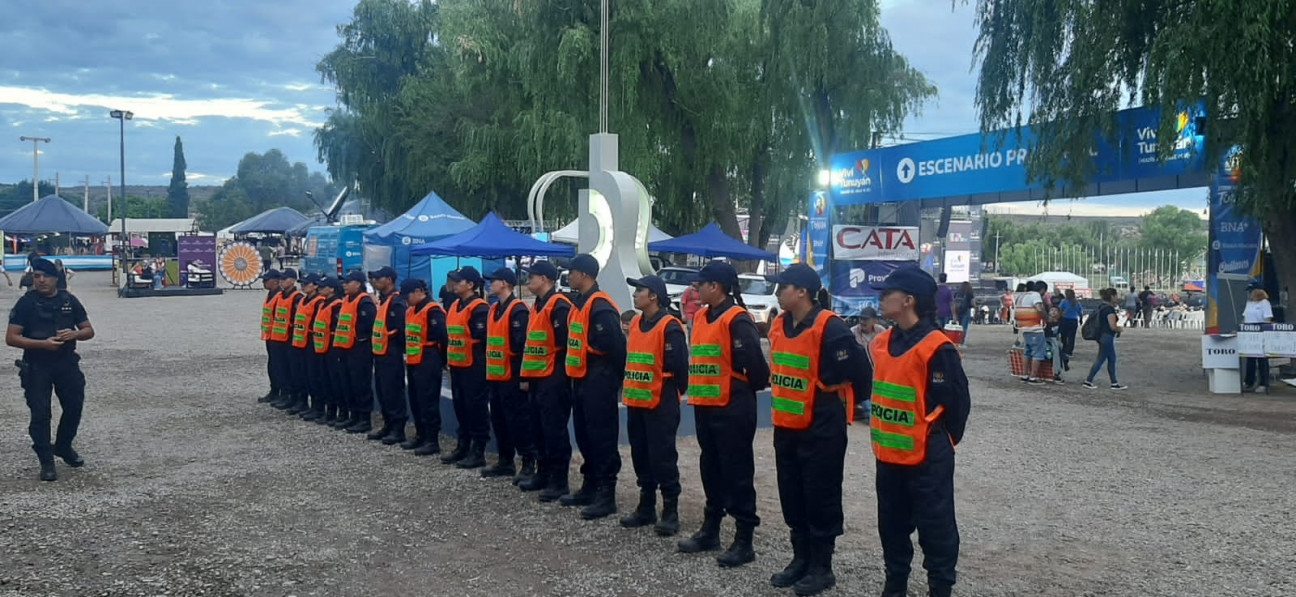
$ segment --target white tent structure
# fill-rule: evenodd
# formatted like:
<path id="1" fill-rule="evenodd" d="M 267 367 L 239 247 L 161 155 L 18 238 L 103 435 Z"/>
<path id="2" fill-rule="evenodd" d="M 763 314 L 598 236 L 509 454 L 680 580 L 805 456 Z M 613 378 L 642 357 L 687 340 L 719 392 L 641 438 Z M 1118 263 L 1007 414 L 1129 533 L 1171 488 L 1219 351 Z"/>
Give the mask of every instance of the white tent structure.
<path id="1" fill-rule="evenodd" d="M 550 241 L 553 242 L 574 245 L 579 244 L 579 218 L 551 234 Z M 649 243 L 672 239 L 673 237 L 663 232 L 654 225 L 650 224 L 649 229 Z"/>
<path id="2" fill-rule="evenodd" d="M 1082 276 L 1068 272 L 1058 271 L 1047 271 L 1030 277 L 1026 280 L 1037 281 L 1042 281 L 1048 284 L 1050 291 L 1057 289 L 1073 289 L 1078 291 L 1089 289 L 1089 283 L 1088 279 Z"/>

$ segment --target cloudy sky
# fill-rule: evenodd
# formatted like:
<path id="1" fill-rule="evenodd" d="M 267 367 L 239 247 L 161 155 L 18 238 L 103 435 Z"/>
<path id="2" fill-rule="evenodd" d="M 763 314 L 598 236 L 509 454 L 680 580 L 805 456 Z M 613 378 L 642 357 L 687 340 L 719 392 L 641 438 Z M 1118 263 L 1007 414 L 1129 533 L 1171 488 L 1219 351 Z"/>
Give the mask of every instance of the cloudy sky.
<path id="1" fill-rule="evenodd" d="M 58 171 L 65 186 L 77 185 L 87 174 L 94 185 L 118 174 L 118 122 L 107 117 L 110 109 L 132 110 L 136 119 L 127 123 L 127 184 L 166 184 L 169 180 L 175 135 L 184 138 L 190 184 L 218 184 L 231 175 L 244 152 L 276 148 L 320 171 L 310 135 L 334 103 L 332 91 L 321 84 L 313 65 L 337 43 L 335 26 L 350 19 L 352 0 L 278 0 L 258 3 L 247 0 L 92 2 L 77 0 L 44 0 L 7 13 L 0 26 L 6 49 L 0 53 L 0 132 L 0 182 L 11 182 L 32 177 L 32 144 L 18 141 L 20 136 L 50 137 L 53 142 L 41 145 L 41 179 L 51 180 Z M 883 0 L 883 20 L 899 50 L 938 85 L 941 96 L 908 123 L 909 140 L 976 132 L 971 50 L 975 35 L 972 6 L 951 7 L 950 0 Z M 1083 215 L 1133 215 L 1167 202 L 1198 210 L 1205 208 L 1204 190 L 1061 202 L 1048 206 L 1049 213 Z M 1044 210 L 1028 203 L 1003 207 L 1017 213 Z"/>

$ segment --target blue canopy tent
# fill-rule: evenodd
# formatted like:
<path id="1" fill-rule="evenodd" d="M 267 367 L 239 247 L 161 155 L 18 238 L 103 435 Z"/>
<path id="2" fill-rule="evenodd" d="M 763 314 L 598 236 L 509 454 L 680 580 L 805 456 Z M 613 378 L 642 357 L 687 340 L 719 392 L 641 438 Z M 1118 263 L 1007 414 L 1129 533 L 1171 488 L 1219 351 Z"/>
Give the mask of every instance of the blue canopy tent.
<path id="1" fill-rule="evenodd" d="M 284 234 L 289 230 L 307 221 L 308 218 L 292 208 L 284 207 L 279 207 L 261 213 L 231 227 L 229 231 L 234 234 L 248 234 L 252 233 L 273 234 Z"/>
<path id="2" fill-rule="evenodd" d="M 730 259 L 776 261 L 777 255 L 748 245 L 725 234 L 716 223 L 712 222 L 696 233 L 648 244 L 649 251 L 692 254 L 708 258 L 726 257 Z"/>
<path id="3" fill-rule="evenodd" d="M 410 249 L 411 255 L 437 255 L 487 257 L 532 256 L 574 256 L 575 250 L 572 246 L 544 242 L 516 231 L 509 227 L 497 216 L 492 211 L 476 226 L 458 234 L 430 243 L 415 246 Z"/>
<path id="4" fill-rule="evenodd" d="M 391 265 L 401 277 L 413 277 L 426 279 L 433 284 L 439 283 L 433 275 L 432 261 L 427 255 L 412 255 L 409 248 L 451 236 L 472 228 L 476 224 L 448 204 L 433 191 L 403 214 L 386 223 L 366 231 L 364 237 L 365 269 L 375 269 L 383 265 Z M 441 269 L 454 269 L 451 265 Z M 450 259 L 448 263 L 453 264 L 456 260 Z"/>
<path id="5" fill-rule="evenodd" d="M 79 235 L 104 235 L 108 233 L 108 226 L 57 195 L 48 195 L 35 202 L 23 206 L 0 220 L 0 229 L 6 233 L 28 235 L 55 232 Z"/>

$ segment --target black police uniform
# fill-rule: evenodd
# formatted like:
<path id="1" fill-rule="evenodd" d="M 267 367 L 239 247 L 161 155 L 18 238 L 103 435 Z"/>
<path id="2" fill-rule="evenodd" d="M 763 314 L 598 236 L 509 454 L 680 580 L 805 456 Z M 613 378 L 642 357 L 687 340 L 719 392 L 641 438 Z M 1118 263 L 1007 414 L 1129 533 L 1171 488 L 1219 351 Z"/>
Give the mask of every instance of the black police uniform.
<path id="1" fill-rule="evenodd" d="M 418 364 L 406 366 L 408 396 L 418 438 L 424 441 L 423 445 L 413 444 L 403 447 L 420 450 L 416 454 L 425 455 L 439 453 L 439 436 L 442 424 L 441 413 L 441 398 L 448 337 L 445 311 L 438 303 L 419 305 L 427 309 L 426 326 L 424 332 L 425 341 L 436 345 L 423 347 L 422 361 Z"/>
<path id="2" fill-rule="evenodd" d="M 544 489 L 540 496 L 541 501 L 553 501 L 563 496 L 568 491 L 568 474 L 572 453 L 571 436 L 568 428 L 572 412 L 570 379 L 566 376 L 565 363 L 568 334 L 568 322 L 571 306 L 565 301 L 559 301 L 553 307 L 550 315 L 555 348 L 553 372 L 548 376 L 541 378 L 528 378 L 530 398 L 535 416 L 533 420 L 538 432 L 539 478 L 546 482 L 537 488 L 538 483 L 523 488 Z M 535 313 L 542 311 L 558 294 L 555 289 L 536 300 L 533 307 Z"/>
<path id="3" fill-rule="evenodd" d="M 343 351 L 346 361 L 348 384 L 348 402 L 353 424 L 347 427 L 348 431 L 357 433 L 369 431 L 374 400 L 373 395 L 373 356 L 371 342 L 373 323 L 376 317 L 376 306 L 371 297 L 359 300 L 355 325 L 355 341 L 352 348 Z"/>
<path id="4" fill-rule="evenodd" d="M 946 408 L 931 430 L 923 463 L 911 467 L 877 462 L 876 487 L 877 491 L 879 530 L 889 586 L 903 587 L 909 575 L 913 552 L 910 536 L 917 529 L 932 593 L 947 595 L 956 580 L 959 538 L 955 516 L 953 477 L 955 465 L 954 445 L 961 441 L 970 407 L 968 385 L 957 348 L 951 344 L 940 348 L 929 361 L 926 399 L 928 414 L 939 406 Z M 893 326 L 888 351 L 893 357 L 903 354 L 931 333 L 940 333 L 932 322 L 923 320 L 909 330 Z"/>
<path id="5" fill-rule="evenodd" d="M 314 319 L 326 308 L 336 303 L 336 296 L 328 299 L 321 300 L 317 305 L 315 314 L 307 325 L 307 332 L 309 340 L 306 347 L 307 355 L 308 371 L 314 416 L 311 420 L 320 423 L 325 423 L 327 413 L 331 411 L 335 413 L 336 405 L 336 400 L 333 395 L 335 390 L 330 370 L 330 356 L 327 350 L 323 353 L 317 353 L 315 347 L 316 335 L 314 331 Z M 331 326 L 327 330 L 328 336 L 327 341 L 331 343 L 333 330 Z"/>
<path id="6" fill-rule="evenodd" d="M 405 427 L 408 420 L 407 411 L 404 358 L 405 318 L 406 305 L 403 297 L 394 290 L 391 294 L 379 297 L 380 301 L 385 299 L 390 301 L 385 320 L 387 332 L 388 348 L 385 355 L 375 355 L 373 365 L 375 386 L 384 424 L 372 439 L 381 439 L 389 445 L 404 441 Z"/>
<path id="7" fill-rule="evenodd" d="M 484 456 L 485 448 L 490 439 L 490 415 L 489 410 L 490 392 L 485 377 L 486 370 L 485 355 L 487 332 L 486 326 L 489 308 L 487 304 L 483 303 L 472 309 L 469 319 L 469 334 L 472 341 L 472 365 L 468 367 L 450 367 L 453 406 L 458 424 L 458 445 L 455 452 L 459 458 L 443 457 L 448 462 L 466 461 L 478 467 L 478 456 Z M 461 302 L 467 304 L 477 296 L 473 296 L 466 300 L 459 297 L 448 309 L 458 310 Z"/>
<path id="8" fill-rule="evenodd" d="M 507 381 L 490 381 L 490 415 L 499 459 L 498 464 L 500 473 L 513 469 L 515 455 L 521 456 L 524 461 L 534 464 L 536 456 L 536 445 L 532 411 L 526 392 L 521 391 L 521 366 L 530 312 L 525 308 L 516 309 L 511 306 L 518 300 L 510 294 L 507 298 L 497 304 L 495 321 L 509 315 L 509 342 L 513 353 L 508 366 L 511 373 L 511 379 Z"/>
<path id="9" fill-rule="evenodd" d="M 620 315 L 614 306 L 606 300 L 599 300 L 591 310 L 587 332 L 588 349 L 586 353 L 587 365 L 585 378 L 572 379 L 572 415 L 576 442 L 584 459 L 580 472 L 585 478 L 584 494 L 592 498 L 595 491 L 614 492 L 621 461 L 618 445 L 620 425 L 619 406 L 625 368 L 626 338 L 620 326 Z M 588 292 L 575 296 L 573 302 L 580 309 L 599 288 L 596 283 Z"/>
<path id="10" fill-rule="evenodd" d="M 275 347 L 276 343 L 267 337 L 264 342 L 267 357 L 266 361 L 267 371 L 267 377 L 270 383 L 270 393 L 259 402 L 270 402 L 280 400 L 283 391 L 282 382 L 279 376 L 280 367 L 277 361 L 279 354 Z M 279 297 L 279 289 L 268 290 L 264 301 L 270 301 Z M 273 308 L 271 314 L 271 328 L 273 325 Z"/>
<path id="11" fill-rule="evenodd" d="M 825 550 L 821 565 L 829 565 L 835 538 L 843 533 L 842 487 L 847 440 L 847 417 L 846 406 L 839 395 L 818 390 L 815 395 L 812 425 L 803 431 L 775 426 L 773 436 L 780 501 L 784 520 L 790 530 L 790 538 L 796 556 L 815 561 L 816 548 Z M 825 386 L 833 386 L 849 382 L 856 393 L 867 392 L 872 383 L 872 366 L 844 320 L 833 316 L 827 323 L 821 340 L 818 378 Z M 812 327 L 823 308 L 816 307 L 797 326 L 789 313 L 782 316 L 783 333 L 789 338 L 794 338 Z"/>
<path id="12" fill-rule="evenodd" d="M 76 340 L 64 342 L 57 350 L 24 350 L 22 359 L 19 363 L 21 381 L 30 414 L 29 432 L 33 442 L 32 446 L 42 463 L 52 463 L 52 455 L 70 449 L 79 427 L 84 401 L 85 378 L 79 367 L 80 356 L 76 352 Z M 86 311 L 78 299 L 65 290 L 59 290 L 53 297 L 47 297 L 36 291 L 30 291 L 20 297 L 10 312 L 9 325 L 22 327 L 21 336 L 41 341 L 56 336 L 60 330 L 75 329 L 88 322 Z M 54 444 L 50 444 L 50 427 L 52 415 L 51 394 L 57 394 L 62 411 Z"/>
<path id="13" fill-rule="evenodd" d="M 688 344 L 682 324 L 673 321 L 668 323 L 664 335 L 663 370 L 672 376 L 664 379 L 658 406 L 651 408 L 627 408 L 627 435 L 631 447 L 632 465 L 642 494 L 653 495 L 659 488 L 665 502 L 677 499 L 681 492 L 676 441 L 680 417 L 680 397 L 688 387 Z M 668 312 L 663 307 L 651 319 L 641 317 L 638 330 L 645 332 L 651 331 Z"/>
<path id="14" fill-rule="evenodd" d="M 337 347 L 334 341 L 340 313 L 340 303 L 334 310 L 330 318 L 329 326 L 330 336 L 330 347 L 326 355 L 326 366 L 331 387 L 327 397 L 331 401 L 335 414 L 333 422 L 328 421 L 326 416 L 326 423 L 335 428 L 342 429 L 354 422 L 350 414 L 351 402 L 351 383 L 348 365 L 348 356 L 351 350 Z M 335 300 L 342 301 L 343 294 L 340 290 L 340 284 L 335 286 Z"/>
<path id="15" fill-rule="evenodd" d="M 288 338 L 283 341 L 271 341 L 271 346 L 276 355 L 273 361 L 278 369 L 277 376 L 281 385 L 280 400 L 271 404 L 284 410 L 305 398 L 299 383 L 304 376 L 300 370 L 303 364 L 291 345 L 292 325 L 303 295 L 295 285 L 292 290 L 280 289 L 279 293 L 280 297 L 293 296 L 287 314 Z M 276 315 L 272 312 L 272 320 Z"/>

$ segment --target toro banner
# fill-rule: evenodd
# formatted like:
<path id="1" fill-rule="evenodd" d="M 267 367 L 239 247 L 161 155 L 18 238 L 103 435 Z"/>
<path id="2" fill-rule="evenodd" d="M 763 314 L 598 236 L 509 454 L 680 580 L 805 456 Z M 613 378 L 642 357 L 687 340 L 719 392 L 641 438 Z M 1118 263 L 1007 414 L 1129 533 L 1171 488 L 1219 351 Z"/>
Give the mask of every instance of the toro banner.
<path id="1" fill-rule="evenodd" d="M 918 227 L 875 226 L 838 225 L 832 227 L 832 256 L 835 261 L 903 261 L 916 262 L 919 258 Z M 834 275 L 834 287 L 838 276 Z"/>

